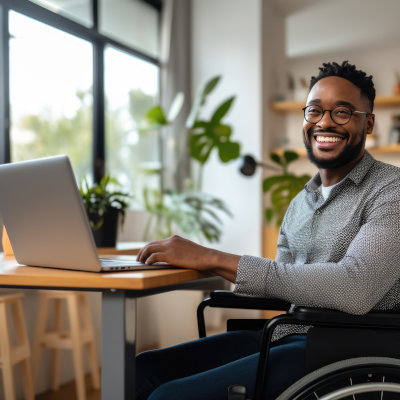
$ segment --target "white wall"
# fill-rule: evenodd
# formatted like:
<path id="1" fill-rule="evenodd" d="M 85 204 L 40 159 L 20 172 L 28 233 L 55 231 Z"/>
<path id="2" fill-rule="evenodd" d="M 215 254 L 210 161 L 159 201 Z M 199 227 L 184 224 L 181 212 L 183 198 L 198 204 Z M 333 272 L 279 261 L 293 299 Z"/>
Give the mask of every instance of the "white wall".
<path id="1" fill-rule="evenodd" d="M 287 33 L 287 53 L 289 57 L 307 56 L 335 51 L 352 50 L 360 47 L 365 50 L 374 51 L 383 44 L 397 44 L 400 33 L 400 26 L 398 19 L 400 8 L 399 0 L 320 0 L 313 2 L 302 0 L 304 7 L 288 14 Z M 273 0 L 277 3 L 290 3 L 294 0 Z"/>
<path id="2" fill-rule="evenodd" d="M 209 104 L 206 110 L 206 116 L 222 101 L 232 95 L 238 96 L 226 119 L 233 127 L 233 139 L 241 142 L 243 154 L 252 153 L 257 159 L 261 159 L 261 92 L 262 82 L 261 59 L 261 0 L 193 0 L 192 8 L 192 86 L 197 88 L 213 76 L 221 74 L 223 78 L 218 88 L 209 96 Z M 215 247 L 238 254 L 261 255 L 261 188 L 260 173 L 251 178 L 243 177 L 238 171 L 239 162 L 232 162 L 224 165 L 216 159 L 214 154 L 204 168 L 203 190 L 225 201 L 234 215 L 233 219 L 226 219 L 224 226 L 224 233 L 220 244 Z"/>

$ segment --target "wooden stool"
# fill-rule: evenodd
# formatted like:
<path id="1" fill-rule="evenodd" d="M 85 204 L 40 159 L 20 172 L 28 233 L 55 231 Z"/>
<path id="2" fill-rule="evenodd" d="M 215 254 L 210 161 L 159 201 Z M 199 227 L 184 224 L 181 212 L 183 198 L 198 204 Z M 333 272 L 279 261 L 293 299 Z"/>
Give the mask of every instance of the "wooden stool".
<path id="1" fill-rule="evenodd" d="M 21 299 L 24 294 L 12 294 L 8 295 L 0 295 L 0 367 L 2 370 L 3 381 L 6 400 L 16 400 L 13 369 L 14 365 L 20 363 L 25 399 L 34 400 L 34 388 L 30 360 L 30 347 L 24 317 Z M 11 311 L 17 342 L 13 345 L 10 332 L 11 324 L 6 306 L 11 306 Z"/>
<path id="2" fill-rule="evenodd" d="M 60 360 L 60 349 L 71 349 L 73 352 L 73 359 L 76 383 L 77 400 L 86 400 L 84 365 L 83 362 L 83 345 L 87 345 L 88 356 L 91 372 L 92 385 L 96 389 L 100 389 L 100 381 L 99 368 L 92 319 L 86 293 L 82 292 L 42 290 L 40 294 L 36 327 L 35 338 L 33 348 L 33 375 L 35 383 L 37 378 L 39 369 L 41 348 L 48 348 L 52 349 L 52 366 L 51 364 L 52 377 L 51 386 L 53 390 L 59 390 Z M 47 319 L 51 300 L 54 300 L 54 306 L 53 325 L 50 331 L 46 330 Z M 67 305 L 67 312 L 69 320 L 69 330 L 63 329 L 62 301 L 65 300 Z"/>

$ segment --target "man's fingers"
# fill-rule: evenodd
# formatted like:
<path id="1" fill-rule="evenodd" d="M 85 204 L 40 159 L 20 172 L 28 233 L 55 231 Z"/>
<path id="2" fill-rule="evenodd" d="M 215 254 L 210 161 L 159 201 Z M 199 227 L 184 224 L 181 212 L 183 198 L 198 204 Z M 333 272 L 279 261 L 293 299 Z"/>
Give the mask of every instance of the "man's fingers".
<path id="1" fill-rule="evenodd" d="M 147 244 L 141 249 L 140 250 L 137 256 L 136 260 L 140 262 L 142 262 L 141 260 L 143 256 L 147 252 L 149 247 L 152 246 L 161 244 L 161 241 L 154 241 Z"/>
<path id="2" fill-rule="evenodd" d="M 163 245 L 155 242 L 154 244 L 150 244 L 144 247 L 141 251 L 140 258 L 138 254 L 138 256 L 137 260 L 143 263 L 147 263 L 148 258 L 153 254 L 162 252 L 162 251 L 164 247 Z"/>
<path id="3" fill-rule="evenodd" d="M 162 253 L 153 253 L 146 259 L 145 263 L 148 264 L 153 264 L 157 262 L 165 262 L 165 261 L 162 257 Z"/>

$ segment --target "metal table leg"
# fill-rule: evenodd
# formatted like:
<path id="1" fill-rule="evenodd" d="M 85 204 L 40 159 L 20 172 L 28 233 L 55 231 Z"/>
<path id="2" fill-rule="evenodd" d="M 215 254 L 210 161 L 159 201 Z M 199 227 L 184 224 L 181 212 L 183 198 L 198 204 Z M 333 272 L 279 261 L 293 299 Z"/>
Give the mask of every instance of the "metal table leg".
<path id="1" fill-rule="evenodd" d="M 102 295 L 102 389 L 101 394 L 102 400 L 131 400 L 135 398 L 135 362 L 136 340 L 136 299 L 133 297 L 129 297 L 129 292 L 121 291 L 105 291 Z"/>

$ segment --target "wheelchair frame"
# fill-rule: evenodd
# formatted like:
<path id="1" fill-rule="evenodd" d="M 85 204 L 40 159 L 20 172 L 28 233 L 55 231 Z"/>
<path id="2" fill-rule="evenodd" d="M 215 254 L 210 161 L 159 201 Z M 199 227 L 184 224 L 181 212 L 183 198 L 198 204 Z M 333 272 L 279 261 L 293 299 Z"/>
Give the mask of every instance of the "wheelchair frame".
<path id="1" fill-rule="evenodd" d="M 261 400 L 264 392 L 266 380 L 265 378 L 268 364 L 268 359 L 272 336 L 274 329 L 281 324 L 313 326 L 354 328 L 387 329 L 395 329 L 400 330 L 400 313 L 384 311 L 377 311 L 371 312 L 365 315 L 353 315 L 338 311 L 315 308 L 303 307 L 296 307 L 289 313 L 280 315 L 266 321 L 264 328 L 256 380 L 254 400 Z M 229 291 L 218 290 L 211 292 L 210 297 L 202 301 L 198 307 L 197 311 L 199 334 L 203 338 L 206 334 L 204 311 L 206 307 L 271 310 L 276 310 L 287 311 L 290 307 L 290 303 L 279 299 L 247 297 L 237 295 Z M 392 389 L 395 390 L 400 389 L 400 384 Z M 332 400 L 342 398 L 340 397 L 332 397 Z M 236 399 L 245 398 L 238 395 Z M 400 361 L 398 372 L 400 377 Z M 358 390 L 365 390 L 365 388 L 358 388 Z M 331 400 L 331 398 L 325 396 L 327 400 Z"/>

